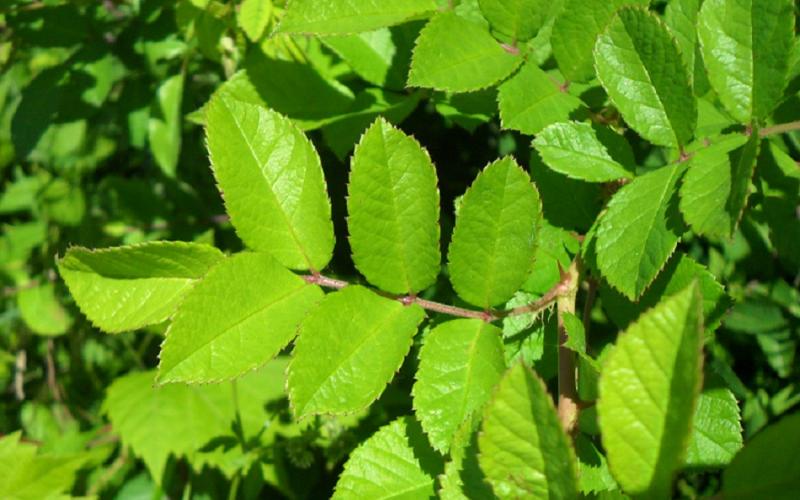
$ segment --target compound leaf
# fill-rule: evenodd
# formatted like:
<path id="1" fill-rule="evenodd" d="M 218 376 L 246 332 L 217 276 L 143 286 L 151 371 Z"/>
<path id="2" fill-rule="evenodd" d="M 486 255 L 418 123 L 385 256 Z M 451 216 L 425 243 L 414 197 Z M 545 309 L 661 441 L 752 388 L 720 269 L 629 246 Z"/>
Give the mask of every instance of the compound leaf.
<path id="1" fill-rule="evenodd" d="M 730 390 L 724 387 L 711 387 L 703 390 L 698 400 L 694 415 L 692 429 L 687 450 L 685 465 L 689 467 L 701 467 L 706 468 L 715 467 L 722 468 L 728 464 L 742 447 L 742 434 L 740 410 L 736 398 Z"/>
<path id="2" fill-rule="evenodd" d="M 532 135 L 537 134 L 545 127 L 553 123 L 567 121 L 572 114 L 584 107 L 580 99 L 561 89 L 554 79 L 533 63 L 528 62 L 521 68 L 519 72 L 498 87 L 498 102 L 501 121 L 503 128 L 517 130 L 523 133 Z"/>
<path id="3" fill-rule="evenodd" d="M 408 86 L 427 87 L 452 92 L 469 92 L 488 87 L 507 77 L 523 62 L 522 57 L 510 53 L 482 27 L 451 12 L 446 12 L 435 16 L 421 31 L 414 50 L 408 81 Z"/>
<path id="4" fill-rule="evenodd" d="M 663 23 L 657 16 L 639 8 L 627 8 L 619 11 L 604 32 L 598 37 L 594 52 L 597 75 L 610 97 L 629 125 L 648 141 L 661 146 L 681 147 L 689 142 L 693 134 L 697 118 L 697 105 L 690 82 L 689 73 L 683 63 L 677 43 Z"/>
<path id="5" fill-rule="evenodd" d="M 218 264 L 185 296 L 168 330 L 161 349 L 158 382 L 208 383 L 232 379 L 260 366 L 271 359 L 294 338 L 300 323 L 311 308 L 322 299 L 323 293 L 319 287 L 307 283 L 302 278 L 290 272 L 269 255 L 248 252 L 235 255 Z"/>
<path id="6" fill-rule="evenodd" d="M 441 459 L 429 445 L 417 422 L 407 416 L 398 419 L 380 429 L 351 453 L 337 484 L 333 498 L 344 500 L 349 499 L 434 498 L 435 469 L 441 468 Z"/>
<path id="7" fill-rule="evenodd" d="M 694 283 L 681 292 L 663 301 L 643 315 L 622 334 L 604 364 L 599 383 L 598 416 L 604 446 L 612 473 L 626 493 L 653 498 L 667 498 L 671 490 L 673 474 L 682 463 L 691 428 L 692 418 L 701 383 L 702 345 L 702 304 L 698 287 Z"/>
<path id="8" fill-rule="evenodd" d="M 424 315 L 424 310 L 416 305 L 406 306 L 397 301 L 382 297 L 360 286 L 349 286 L 339 291 L 329 294 L 303 321 L 288 370 L 288 393 L 295 415 L 299 418 L 312 414 L 353 412 L 365 408 L 377 398 L 400 366 L 411 345 L 412 339 Z"/>
<path id="9" fill-rule="evenodd" d="M 369 31 L 398 24 L 424 15 L 437 9 L 436 0 L 329 0 L 325 1 L 313 0 L 291 0 L 276 32 L 281 33 L 330 35 L 335 34 L 348 34 Z"/>
<path id="10" fill-rule="evenodd" d="M 355 265 L 368 281 L 381 289 L 394 293 L 415 293 L 433 284 L 439 272 L 441 257 L 439 246 L 439 196 L 435 169 L 426 151 L 413 139 L 380 117 L 368 129 L 355 149 L 350 172 L 348 205 L 350 242 Z"/>
<path id="11" fill-rule="evenodd" d="M 491 395 L 491 391 L 506 369 L 501 338 L 503 332 L 495 326 L 476 319 L 461 319 L 446 322 L 439 325 L 426 335 L 424 344 L 419 355 L 419 366 L 413 391 L 415 413 L 427 434 L 431 443 L 438 451 L 447 452 L 460 425 L 475 411 L 481 408 Z"/>
<path id="12" fill-rule="evenodd" d="M 683 179 L 680 191 L 680 209 L 686 221 L 696 233 L 711 236 L 728 237 L 733 234 L 743 213 L 749 193 L 749 189 L 759 151 L 760 139 L 756 132 L 749 141 L 740 135 L 732 135 L 713 145 L 698 151 L 689 162 L 688 170 Z"/>
<path id="13" fill-rule="evenodd" d="M 606 27 L 616 11 L 626 5 L 640 5 L 645 6 L 649 5 L 649 0 L 567 0 L 560 13 L 553 24 L 551 40 L 553 54 L 561 71 L 567 79 L 574 81 L 588 81 L 595 75 L 593 64 L 593 51 L 597 37 Z"/>
<path id="14" fill-rule="evenodd" d="M 709 80 L 723 105 L 732 116 L 741 123 L 749 123 L 753 120 L 762 120 L 770 114 L 780 99 L 787 84 L 790 55 L 793 47 L 795 15 L 792 0 L 709 0 L 704 2 L 700 11 L 697 28 Z"/>
<path id="15" fill-rule="evenodd" d="M 204 276 L 210 268 L 224 258 L 223 254 L 214 247 L 200 244 L 162 241 L 98 250 L 90 250 L 79 247 L 70 248 L 58 262 L 59 271 L 81 311 L 99 328 L 110 333 L 127 331 L 162 322 L 172 315 L 180 302 L 196 281 Z"/>
<path id="16" fill-rule="evenodd" d="M 552 2 L 545 0 L 478 0 L 479 6 L 484 18 L 488 21 L 493 32 L 511 43 L 524 42 L 534 37 L 546 20 L 549 14 L 549 7 Z"/>
<path id="17" fill-rule="evenodd" d="M 519 289 L 530 271 L 535 250 L 537 227 L 540 219 L 541 207 L 539 196 L 529 177 L 512 158 L 507 157 L 493 162 L 482 171 L 464 196 L 456 220 L 448 255 L 451 282 L 460 297 L 471 304 L 485 308 L 505 302 Z"/>
<path id="18" fill-rule="evenodd" d="M 551 399 L 543 383 L 528 367 L 521 363 L 516 363 L 507 372 L 499 384 L 491 401 L 486 408 L 481 432 L 478 438 L 480 467 L 497 496 L 503 498 L 542 498 L 565 499 L 577 498 L 576 458 L 568 439 L 563 431 Z"/>
<path id="19" fill-rule="evenodd" d="M 722 479 L 722 493 L 725 498 L 737 499 L 764 498 L 787 500 L 793 499 L 800 486 L 800 463 L 797 459 L 797 451 L 800 447 L 800 413 L 794 413 L 760 432 L 738 453 L 724 473 Z"/>
<path id="20" fill-rule="evenodd" d="M 547 127 L 538 134 L 533 143 L 546 165 L 552 169 L 569 177 L 590 182 L 605 182 L 623 178 L 629 178 L 633 177 L 632 173 L 611 157 L 605 145 L 598 139 L 595 131 L 589 124 L 574 122 L 554 123 Z"/>
<path id="21" fill-rule="evenodd" d="M 682 165 L 670 165 L 639 177 L 621 188 L 610 201 L 606 212 L 599 221 L 596 246 L 598 267 L 607 281 L 631 300 L 637 300 L 659 273 L 676 247 L 682 231 L 682 225 L 676 204 L 677 181 L 684 169 Z"/>
<path id="22" fill-rule="evenodd" d="M 289 119 L 273 111 L 219 95 L 212 99 L 207 108 L 207 140 L 213 171 L 225 201 L 227 211 L 237 232 L 247 246 L 255 250 L 270 252 L 279 262 L 292 269 L 323 269 L 332 256 L 334 240 L 330 203 L 319 158 L 313 146 L 303 133 L 293 125 Z"/>

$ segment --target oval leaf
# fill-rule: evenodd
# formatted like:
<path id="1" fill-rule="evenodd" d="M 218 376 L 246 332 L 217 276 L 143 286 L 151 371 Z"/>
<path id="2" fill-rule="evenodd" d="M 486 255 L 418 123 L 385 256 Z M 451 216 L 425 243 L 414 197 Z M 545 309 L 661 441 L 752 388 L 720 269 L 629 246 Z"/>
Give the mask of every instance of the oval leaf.
<path id="1" fill-rule="evenodd" d="M 323 269 L 332 256 L 334 240 L 330 206 L 319 158 L 312 144 L 289 119 L 275 112 L 222 95 L 213 98 L 207 108 L 207 141 L 214 174 L 224 198 L 227 211 L 238 234 L 251 249 L 270 252 L 279 262 L 292 269 Z"/>
<path id="2" fill-rule="evenodd" d="M 537 498 L 570 499 L 577 498 L 576 457 L 562 428 L 551 399 L 542 381 L 524 364 L 516 363 L 504 376 L 485 412 L 481 433 L 478 438 L 480 466 L 496 495 L 502 498 Z"/>
<path id="3" fill-rule="evenodd" d="M 702 318 L 702 301 L 697 286 L 693 284 L 681 292 L 665 300 L 644 314 L 622 334 L 604 364 L 599 383 L 598 415 L 602 438 L 612 473 L 626 493 L 651 498 L 668 498 L 674 472 L 682 465 L 701 382 Z"/>
<path id="4" fill-rule="evenodd" d="M 458 428 L 474 411 L 482 407 L 489 398 L 493 387 L 500 379 L 505 370 L 504 350 L 501 340 L 502 331 L 497 327 L 477 319 L 462 319 L 445 322 L 439 325 L 426 335 L 424 344 L 419 355 L 419 366 L 413 391 L 415 413 L 426 432 L 432 445 L 439 451 L 447 452 Z"/>
<path id="5" fill-rule="evenodd" d="M 621 188 L 609 202 L 607 212 L 600 218 L 596 241 L 597 264 L 602 274 L 611 285 L 632 300 L 637 300 L 659 273 L 677 246 L 683 227 L 676 205 L 676 184 L 684 169 L 683 165 L 670 165 L 637 178 Z"/>
<path id="6" fill-rule="evenodd" d="M 399 302 L 382 297 L 360 286 L 349 286 L 341 290 L 327 295 L 317 308 L 303 321 L 288 370 L 288 393 L 295 415 L 299 418 L 312 414 L 353 412 L 365 408 L 377 398 L 400 366 L 409 349 L 418 325 L 424 317 L 424 310 L 417 305 L 405 306 Z"/>
<path id="7" fill-rule="evenodd" d="M 533 144 L 548 167 L 571 178 L 593 182 L 605 182 L 623 178 L 632 178 L 632 173 L 611 157 L 603 143 L 598 140 L 596 133 L 592 127 L 585 123 L 569 122 L 550 125 L 539 133 L 535 139 Z"/>
<path id="8" fill-rule="evenodd" d="M 531 267 L 535 250 L 535 235 L 540 218 L 541 208 L 539 196 L 529 177 L 512 158 L 504 158 L 489 165 L 482 171 L 464 196 L 457 218 L 448 255 L 451 282 L 460 297 L 471 304 L 486 308 L 505 302 L 517 291 L 525 280 Z"/>
<path id="9" fill-rule="evenodd" d="M 408 86 L 426 87 L 453 92 L 469 92 L 490 86 L 510 75 L 523 61 L 522 57 L 509 53 L 482 27 L 451 12 L 436 15 L 421 31 L 415 46 L 408 81 Z"/>
<path id="10" fill-rule="evenodd" d="M 570 116 L 583 107 L 581 100 L 560 88 L 558 82 L 533 63 L 528 62 L 513 76 L 499 86 L 498 91 L 498 102 L 500 117 L 503 128 L 517 130 L 523 133 L 532 135 L 537 134 L 545 127 L 553 123 L 569 120 Z"/>
<path id="11" fill-rule="evenodd" d="M 779 101 L 787 84 L 787 78 L 790 56 L 794 42 L 795 13 L 792 0 L 705 0 L 698 16 L 697 30 L 709 81 L 725 107 L 735 119 L 742 123 L 747 123 L 767 117 Z"/>
<path id="12" fill-rule="evenodd" d="M 162 241 L 98 250 L 90 250 L 79 247 L 70 248 L 58 262 L 59 271 L 81 311 L 100 329 L 110 333 L 115 333 L 132 330 L 164 321 L 172 315 L 180 302 L 196 281 L 204 276 L 210 268 L 224 258 L 223 253 L 211 246 L 191 243 Z"/>
<path id="13" fill-rule="evenodd" d="M 232 379 L 262 365 L 271 359 L 295 337 L 299 325 L 310 309 L 323 298 L 323 293 L 319 287 L 307 284 L 302 278 L 290 272 L 268 254 L 240 253 L 225 260 L 216 266 L 188 293 L 178 309 L 161 349 L 158 382 L 209 383 Z"/>
<path id="14" fill-rule="evenodd" d="M 365 133 L 355 150 L 350 173 L 348 204 L 350 243 L 356 268 L 375 286 L 392 293 L 415 293 L 433 284 L 439 272 L 441 257 L 439 246 L 439 196 L 435 169 L 426 151 L 412 139 L 380 117 Z"/>
<path id="15" fill-rule="evenodd" d="M 689 73 L 683 63 L 677 43 L 661 20 L 657 16 L 639 8 L 627 8 L 620 11 L 597 41 L 594 52 L 597 75 L 612 100 L 630 126 L 646 139 L 655 144 L 664 146 L 681 147 L 689 142 L 693 134 L 697 117 L 697 105 L 690 83 Z"/>
<path id="16" fill-rule="evenodd" d="M 410 417 L 401 417 L 380 429 L 352 452 L 337 483 L 333 499 L 381 499 L 396 498 L 421 499 L 434 497 L 434 478 L 437 469 L 441 468 L 440 459 L 427 442 L 417 422 Z"/>

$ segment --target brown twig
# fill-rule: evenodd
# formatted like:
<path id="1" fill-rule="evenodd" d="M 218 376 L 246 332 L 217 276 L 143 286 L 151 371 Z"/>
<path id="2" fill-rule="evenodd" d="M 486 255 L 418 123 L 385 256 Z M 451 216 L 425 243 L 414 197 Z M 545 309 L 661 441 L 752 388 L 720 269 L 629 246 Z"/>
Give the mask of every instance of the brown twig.
<path id="1" fill-rule="evenodd" d="M 566 346 L 568 335 L 563 319 L 565 314 L 574 314 L 580 272 L 578 260 L 576 258 L 566 273 L 567 277 L 561 280 L 569 285 L 567 291 L 559 295 L 557 299 L 559 343 L 558 354 L 558 416 L 563 428 L 568 435 L 573 435 L 577 427 L 579 404 L 576 382 L 576 355 L 574 351 Z"/>

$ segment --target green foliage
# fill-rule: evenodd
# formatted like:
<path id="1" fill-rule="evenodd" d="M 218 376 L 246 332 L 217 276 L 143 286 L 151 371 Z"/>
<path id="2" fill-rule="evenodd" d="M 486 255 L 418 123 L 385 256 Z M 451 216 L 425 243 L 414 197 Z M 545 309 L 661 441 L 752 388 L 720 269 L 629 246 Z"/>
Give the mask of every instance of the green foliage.
<path id="1" fill-rule="evenodd" d="M 795 2 L 758 0 L 119 0 L 111 2 L 9 0 L 0 5 L 0 386 L 0 497 L 7 498 L 512 498 L 791 498 L 797 488 L 797 445 L 800 243 L 800 59 Z"/>
<path id="2" fill-rule="evenodd" d="M 487 408 L 478 442 L 480 449 L 479 461 L 488 481 L 496 495 L 501 498 L 528 496 L 535 497 L 576 498 L 576 481 L 575 458 L 543 384 L 526 366 L 516 363 L 501 380 L 491 401 Z"/>
<path id="3" fill-rule="evenodd" d="M 620 336 L 619 340 L 604 364 L 599 388 L 598 417 L 611 471 L 624 490 L 634 494 L 659 498 L 668 497 L 674 472 L 681 464 L 691 424 L 691 419 L 700 385 L 702 314 L 699 291 L 696 285 L 692 285 L 644 314 Z"/>
<path id="4" fill-rule="evenodd" d="M 383 290 L 395 293 L 414 293 L 429 287 L 437 278 L 441 258 L 439 247 L 439 195 L 435 170 L 427 153 L 413 140 L 380 118 L 365 133 L 354 152 L 350 174 L 348 203 L 350 243 L 356 268 L 372 283 Z"/>
<path id="5" fill-rule="evenodd" d="M 510 158 L 504 158 L 487 166 L 481 173 L 464 196 L 458 213 L 448 256 L 448 264 L 451 282 L 459 296 L 469 303 L 486 308 L 507 301 L 526 279 L 532 262 L 536 241 L 536 231 L 541 211 L 539 197 L 527 174 Z"/>

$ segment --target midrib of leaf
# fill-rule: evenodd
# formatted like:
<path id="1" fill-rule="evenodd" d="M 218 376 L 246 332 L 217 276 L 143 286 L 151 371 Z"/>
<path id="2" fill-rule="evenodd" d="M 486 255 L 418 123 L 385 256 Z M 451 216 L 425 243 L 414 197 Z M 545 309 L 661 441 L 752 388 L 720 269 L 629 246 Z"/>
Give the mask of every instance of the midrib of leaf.
<path id="1" fill-rule="evenodd" d="M 228 107 L 226 102 L 222 99 L 222 104 L 225 105 L 226 109 L 236 125 L 237 129 L 247 146 L 250 154 L 253 160 L 258 166 L 262 177 L 269 188 L 269 193 L 275 203 L 279 208 L 279 212 L 283 217 L 291 237 L 306 263 L 310 269 L 314 269 L 314 264 L 306 253 L 305 248 L 300 242 L 295 231 L 293 224 L 289 216 L 285 211 L 283 205 L 278 202 L 274 192 L 274 187 L 267 177 L 263 173 L 263 165 L 254 150 L 250 139 L 243 129 L 235 113 Z M 261 128 L 260 117 L 258 128 Z M 305 183 L 306 171 L 303 177 Z M 302 197 L 302 189 L 300 192 Z"/>
<path id="2" fill-rule="evenodd" d="M 328 383 L 332 375 L 338 371 L 346 362 L 350 360 L 355 353 L 361 349 L 366 342 L 372 340 L 385 324 L 390 323 L 406 309 L 400 308 L 373 326 L 363 338 L 348 352 L 343 356 L 327 374 L 308 399 L 307 403 L 304 406 L 303 411 L 316 399 L 322 387 Z M 304 413 L 301 410 L 300 414 Z"/>
<path id="3" fill-rule="evenodd" d="M 615 170 L 620 170 L 620 165 L 615 160 L 593 154 L 588 153 L 584 150 L 578 151 L 572 149 L 568 149 L 560 146 L 546 145 L 545 147 L 553 149 L 570 154 L 579 154 L 595 160 L 599 161 Z"/>
<path id="4" fill-rule="evenodd" d="M 669 112 L 665 106 L 662 97 L 652 79 L 650 70 L 643 60 L 640 56 L 634 41 L 626 23 L 622 22 L 629 40 L 629 41 L 634 48 L 633 52 L 647 76 L 647 81 L 654 90 L 654 93 L 660 106 L 659 111 L 663 112 L 670 124 L 670 131 L 677 145 L 681 147 L 682 145 L 677 135 L 675 128 L 675 124 Z M 647 105 L 652 108 L 653 106 Z"/>
<path id="5" fill-rule="evenodd" d="M 503 181 L 501 199 L 498 205 L 501 209 L 498 219 L 499 224 L 492 224 L 493 236 L 492 251 L 490 255 L 489 264 L 489 271 L 486 278 L 487 287 L 486 288 L 485 300 L 487 304 L 487 308 L 491 306 L 491 295 L 496 277 L 495 273 L 496 267 L 496 257 L 498 246 L 500 230 L 500 226 L 505 224 L 508 221 L 504 221 L 503 214 L 506 210 L 505 203 L 507 183 L 511 168 L 506 168 L 505 177 Z"/>
<path id="6" fill-rule="evenodd" d="M 411 292 L 412 288 L 406 255 L 408 255 L 408 247 L 407 245 L 408 239 L 405 234 L 400 235 L 400 228 L 398 224 L 399 216 L 397 208 L 395 187 L 398 185 L 392 174 L 393 174 L 392 168 L 389 167 L 389 156 L 387 155 L 386 142 L 383 126 L 380 127 L 380 135 L 381 157 L 385 159 L 386 169 L 390 182 L 389 190 L 391 194 L 389 197 L 389 203 L 393 217 L 392 228 L 396 238 L 394 241 L 401 240 L 397 246 L 400 250 L 401 259 L 399 263 L 403 272 L 403 279 L 405 283 L 407 291 Z"/>
<path id="7" fill-rule="evenodd" d="M 468 389 L 470 386 L 470 382 L 472 379 L 472 375 L 476 346 L 482 330 L 483 325 L 479 325 L 475 335 L 472 340 L 468 351 L 466 372 L 464 378 L 464 385 L 465 389 L 462 393 L 461 402 L 459 406 L 459 412 L 457 415 L 461 416 L 462 419 L 466 418 L 465 412 L 467 403 Z"/>
<path id="8" fill-rule="evenodd" d="M 251 318 L 273 307 L 299 293 L 303 291 L 306 285 L 303 285 L 288 292 L 265 305 L 259 307 L 236 321 L 232 324 L 225 327 L 213 337 L 198 345 L 194 345 L 195 349 L 181 361 L 168 370 L 172 371 L 190 360 L 202 350 L 222 336 L 226 334 Z M 166 336 L 168 340 L 169 333 L 175 323 L 173 323 L 168 330 Z"/>

